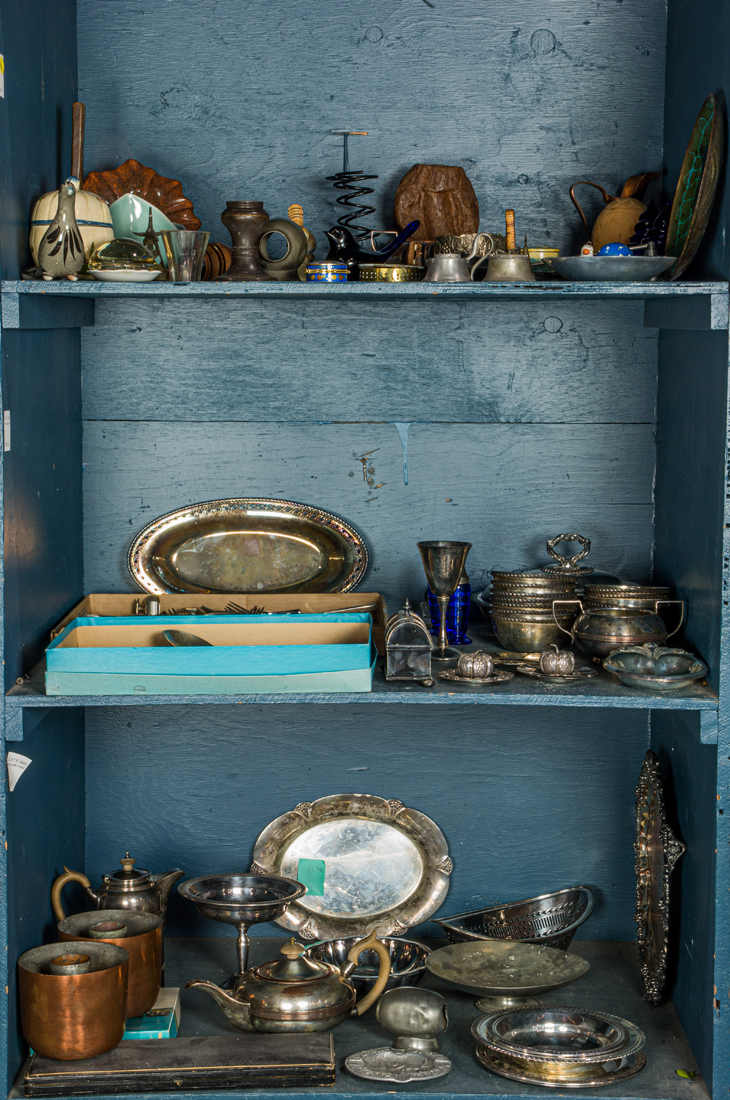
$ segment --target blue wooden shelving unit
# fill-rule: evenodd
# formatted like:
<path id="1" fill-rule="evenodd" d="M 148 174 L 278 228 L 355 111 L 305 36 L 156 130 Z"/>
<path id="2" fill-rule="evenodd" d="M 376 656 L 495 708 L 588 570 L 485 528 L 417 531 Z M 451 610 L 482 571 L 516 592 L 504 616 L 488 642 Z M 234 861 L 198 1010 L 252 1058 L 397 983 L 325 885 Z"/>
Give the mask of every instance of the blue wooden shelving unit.
<path id="1" fill-rule="evenodd" d="M 644 284 L 159 284 L 23 282 L 29 204 L 68 172 L 71 101 L 87 103 L 86 168 L 111 168 L 131 156 L 182 182 L 212 239 L 228 198 L 262 197 L 273 217 L 297 200 L 320 243 L 336 215 L 326 177 L 340 166 L 336 125 L 371 128 L 357 155 L 378 178 L 375 220 L 387 223 L 396 182 L 414 161 L 464 164 L 478 194 L 483 227 L 495 229 L 509 205 L 532 243 L 582 244 L 566 189 L 577 178 L 597 179 L 615 193 L 634 170 L 663 170 L 670 195 L 697 110 L 710 89 L 724 102 L 730 11 L 710 0 L 537 6 L 530 0 L 471 1 L 373 0 L 318 6 L 299 0 L 199 0 L 130 10 L 126 0 L 40 0 L 38 9 L 0 0 L 0 50 L 5 60 L 5 96 L 0 98 L 0 296 L 3 412 L 9 415 L 2 479 L 4 742 L 33 760 L 12 793 L 4 791 L 0 877 L 1 1058 L 10 1090 L 27 1056 L 17 1017 L 15 963 L 20 952 L 53 937 L 49 884 L 65 863 L 97 879 L 129 848 L 152 871 L 179 864 L 189 874 L 248 867 L 259 830 L 298 802 L 347 789 L 367 790 L 418 807 L 444 828 L 455 865 L 446 912 L 517 899 L 582 881 L 595 886 L 600 901 L 574 948 L 592 959 L 590 975 L 550 1000 L 602 1008 L 637 1022 L 647 1033 L 647 1068 L 621 1088 L 594 1094 L 650 1100 L 721 1099 L 730 1087 L 730 930 L 727 916 L 730 622 L 728 618 L 728 206 L 724 180 L 702 249 L 681 282 Z M 472 588 L 482 588 L 493 565 L 536 564 L 557 531 L 578 530 L 592 538 L 595 565 L 634 580 L 669 584 L 689 605 L 681 640 L 709 663 L 708 683 L 671 696 L 633 692 L 602 673 L 592 682 L 558 690 L 518 678 L 493 691 L 386 684 L 379 668 L 371 695 L 45 697 L 42 658 L 49 631 L 85 592 L 131 590 L 123 556 L 132 537 L 152 517 L 191 501 L 238 495 L 304 499 L 344 516 L 365 535 L 372 557 L 366 585 L 385 594 L 391 608 L 423 594 L 418 538 L 468 538 Z M 660 755 L 671 825 L 688 847 L 675 872 L 668 1001 L 655 1011 L 644 1004 L 634 947 L 633 800 L 638 769 L 648 746 Z M 416 1097 L 521 1096 L 529 1091 L 480 1070 L 470 1045 L 470 999 L 452 993 L 453 1023 L 443 1047 L 456 1066 L 450 1078 L 405 1090 Z M 175 981 L 224 975 L 230 942 L 172 897 L 168 965 Z M 227 1026 L 195 991 L 184 994 L 182 1034 L 212 1034 Z M 372 1019 L 335 1033 L 338 1056 L 386 1040 Z M 388 1094 L 339 1071 L 334 1097 Z M 361 479 L 365 455 L 378 471 L 374 489 Z"/>

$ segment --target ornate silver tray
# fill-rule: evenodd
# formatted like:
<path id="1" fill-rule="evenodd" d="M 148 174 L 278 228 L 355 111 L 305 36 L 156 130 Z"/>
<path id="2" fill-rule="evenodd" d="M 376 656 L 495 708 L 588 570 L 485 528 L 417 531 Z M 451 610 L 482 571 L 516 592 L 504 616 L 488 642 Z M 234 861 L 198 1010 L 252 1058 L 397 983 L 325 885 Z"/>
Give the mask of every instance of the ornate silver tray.
<path id="1" fill-rule="evenodd" d="M 670 878 L 673 867 L 686 850 L 686 845 L 677 839 L 666 822 L 658 757 L 649 749 L 644 759 L 636 791 L 636 832 L 635 845 L 636 901 L 635 917 L 641 969 L 648 1001 L 655 1004 L 661 1000 L 666 974 L 670 920 Z"/>
<path id="2" fill-rule="evenodd" d="M 439 908 L 447 894 L 452 865 L 444 835 L 430 818 L 398 801 L 365 794 L 340 794 L 324 797 L 312 803 L 301 803 L 266 826 L 256 842 L 251 872 L 299 878 L 299 860 L 316 860 L 324 862 L 324 885 L 321 897 L 310 893 L 292 904 L 277 922 L 304 939 L 328 939 L 365 934 L 375 928 L 380 936 L 401 936 L 412 926 L 426 920 Z"/>
<path id="3" fill-rule="evenodd" d="M 179 593 L 349 592 L 363 579 L 368 563 L 368 553 L 363 538 L 341 518 L 315 507 L 279 499 L 233 498 L 200 503 L 173 511 L 152 521 L 134 539 L 128 553 L 128 568 L 140 588 L 153 594 Z"/>

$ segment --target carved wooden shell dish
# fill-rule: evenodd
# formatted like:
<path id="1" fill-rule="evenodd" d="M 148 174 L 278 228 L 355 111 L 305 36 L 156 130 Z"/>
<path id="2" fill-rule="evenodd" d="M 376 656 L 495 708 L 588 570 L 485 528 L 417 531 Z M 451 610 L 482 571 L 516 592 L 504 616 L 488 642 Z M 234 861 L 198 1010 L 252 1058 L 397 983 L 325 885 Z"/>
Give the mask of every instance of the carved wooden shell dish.
<path id="1" fill-rule="evenodd" d="M 394 219 L 398 228 L 402 229 L 412 220 L 420 220 L 420 227 L 413 235 L 412 240 L 433 240 L 440 235 L 458 235 L 477 232 L 479 227 L 479 206 L 474 189 L 463 168 L 458 166 L 416 164 L 404 175 L 397 188 L 394 205 Z"/>
<path id="2" fill-rule="evenodd" d="M 170 220 L 188 230 L 198 230 L 202 224 L 194 213 L 192 201 L 184 196 L 181 182 L 160 175 L 153 169 L 130 158 L 116 169 L 100 172 L 92 172 L 85 179 L 83 189 L 97 194 L 110 205 L 123 195 L 131 193 L 139 195 L 167 215 Z"/>

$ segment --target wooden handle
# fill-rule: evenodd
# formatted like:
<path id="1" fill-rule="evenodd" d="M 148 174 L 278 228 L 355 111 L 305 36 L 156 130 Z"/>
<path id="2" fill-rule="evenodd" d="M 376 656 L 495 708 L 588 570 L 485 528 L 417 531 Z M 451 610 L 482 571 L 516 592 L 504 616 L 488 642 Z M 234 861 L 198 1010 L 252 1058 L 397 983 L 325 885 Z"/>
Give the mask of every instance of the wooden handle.
<path id="1" fill-rule="evenodd" d="M 78 882 L 83 886 L 85 890 L 90 891 L 91 885 L 90 880 L 84 875 L 77 872 L 71 871 L 64 866 L 64 874 L 60 875 L 53 883 L 51 893 L 51 902 L 54 914 L 59 921 L 65 919 L 65 914 L 61 901 L 61 892 L 64 886 L 70 881 L 74 881 Z"/>
<path id="2" fill-rule="evenodd" d="M 363 1015 L 379 997 L 384 990 L 390 975 L 391 967 L 391 957 L 385 945 L 376 939 L 376 930 L 373 930 L 367 937 L 354 945 L 348 954 L 348 961 L 356 963 L 363 951 L 374 949 L 379 956 L 380 962 L 378 977 L 372 990 L 356 1004 L 357 1017 Z"/>
<path id="3" fill-rule="evenodd" d="M 71 175 L 78 178 L 80 188 L 83 180 L 84 140 L 85 118 L 85 104 L 76 101 L 73 105 L 72 126 L 72 150 Z"/>
<path id="4" fill-rule="evenodd" d="M 509 209 L 505 211 L 506 229 L 506 252 L 511 253 L 516 252 L 515 219 L 515 213 L 513 209 Z"/>

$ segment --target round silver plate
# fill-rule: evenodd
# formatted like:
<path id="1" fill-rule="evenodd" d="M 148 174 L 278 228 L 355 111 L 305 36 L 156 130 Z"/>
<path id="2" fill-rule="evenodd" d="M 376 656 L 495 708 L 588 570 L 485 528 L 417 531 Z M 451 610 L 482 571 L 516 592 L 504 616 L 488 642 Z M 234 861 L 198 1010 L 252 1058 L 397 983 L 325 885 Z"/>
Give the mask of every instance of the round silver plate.
<path id="1" fill-rule="evenodd" d="M 399 936 L 412 926 L 428 919 L 441 905 L 447 893 L 452 864 L 444 835 L 435 823 L 425 815 L 396 801 L 365 794 L 339 794 L 300 804 L 268 825 L 256 841 L 252 873 L 298 878 L 300 860 L 316 860 L 324 862 L 324 889 L 321 896 L 308 894 L 292 904 L 276 922 L 306 939 L 329 939 L 363 935 L 375 928 L 380 936 Z"/>
<path id="2" fill-rule="evenodd" d="M 504 670 L 496 670 L 489 676 L 482 678 L 466 677 L 458 675 L 457 669 L 449 669 L 439 673 L 439 678 L 446 681 L 468 684 L 474 686 L 482 686 L 504 682 L 513 678 L 515 674 Z"/>
<path id="3" fill-rule="evenodd" d="M 370 1080 L 404 1083 L 416 1080 L 428 1080 L 442 1077 L 449 1073 L 452 1067 L 450 1060 L 439 1053 L 425 1053 L 395 1050 L 391 1046 L 367 1049 L 348 1056 L 345 1060 L 345 1066 L 353 1075 Z"/>

